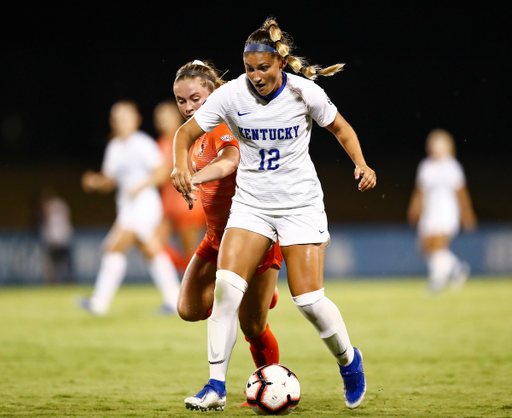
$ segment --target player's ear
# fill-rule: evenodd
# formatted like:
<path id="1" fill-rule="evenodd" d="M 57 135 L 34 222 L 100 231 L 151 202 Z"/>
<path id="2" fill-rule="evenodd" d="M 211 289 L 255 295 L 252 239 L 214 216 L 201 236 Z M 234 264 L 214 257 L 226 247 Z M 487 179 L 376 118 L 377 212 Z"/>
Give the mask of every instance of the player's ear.
<path id="1" fill-rule="evenodd" d="M 279 67 L 281 71 L 282 70 L 286 67 L 287 63 L 287 62 L 284 58 L 280 57 L 279 60 L 280 58 L 280 63 Z"/>

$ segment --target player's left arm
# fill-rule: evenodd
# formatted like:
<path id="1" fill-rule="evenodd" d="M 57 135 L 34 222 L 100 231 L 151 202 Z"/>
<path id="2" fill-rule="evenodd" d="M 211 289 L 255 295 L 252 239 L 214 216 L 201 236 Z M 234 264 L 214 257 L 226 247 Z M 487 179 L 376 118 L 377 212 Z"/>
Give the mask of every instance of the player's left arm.
<path id="1" fill-rule="evenodd" d="M 463 227 L 466 231 L 472 231 L 476 227 L 477 221 L 476 215 L 473 208 L 469 192 L 467 187 L 465 184 L 456 192 L 459 205 L 461 218 L 461 222 Z"/>
<path id="2" fill-rule="evenodd" d="M 356 180 L 361 178 L 358 187 L 359 190 L 363 192 L 373 188 L 376 186 L 376 173 L 369 167 L 367 165 L 363 155 L 359 141 L 355 132 L 348 122 L 337 112 L 334 121 L 325 127 L 329 131 L 334 134 L 338 141 L 343 147 L 356 166 L 354 174 Z"/>
<path id="3" fill-rule="evenodd" d="M 235 146 L 229 145 L 222 148 L 218 153 L 217 157 L 201 170 L 193 175 L 192 176 L 192 184 L 197 185 L 219 180 L 226 177 L 234 172 L 238 168 L 240 157 L 239 149 Z"/>

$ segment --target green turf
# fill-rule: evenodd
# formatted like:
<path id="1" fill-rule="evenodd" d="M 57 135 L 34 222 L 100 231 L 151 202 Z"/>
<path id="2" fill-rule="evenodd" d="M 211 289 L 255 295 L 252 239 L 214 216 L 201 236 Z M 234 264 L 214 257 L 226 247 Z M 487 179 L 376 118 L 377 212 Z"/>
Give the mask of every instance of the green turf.
<path id="1" fill-rule="evenodd" d="M 270 324 L 281 346 L 281 362 L 296 373 L 302 385 L 302 399 L 293 416 L 310 417 L 336 416 L 361 417 L 512 417 L 512 280 L 471 280 L 461 293 L 431 298 L 425 295 L 423 281 L 330 281 L 326 283 L 327 294 L 337 303 L 346 321 L 353 344 L 363 350 L 368 387 L 366 399 L 357 410 L 346 410 L 342 398 L 342 383 L 333 360 L 313 329 L 293 306 L 285 286 L 281 286 L 281 299 L 270 317 Z M 208 378 L 206 351 L 206 322 L 188 324 L 176 317 L 160 317 L 154 312 L 160 300 L 155 288 L 148 286 L 124 286 L 116 298 L 110 316 L 103 318 L 92 317 L 72 306 L 73 294 L 87 294 L 91 288 L 0 288 L 0 417 L 188 417 L 205 415 L 184 409 L 183 399 L 199 390 Z M 251 410 L 235 407 L 243 401 L 243 388 L 254 368 L 246 341 L 239 335 L 228 377 L 228 406 L 223 413 L 207 412 L 219 416 L 255 416 Z"/>

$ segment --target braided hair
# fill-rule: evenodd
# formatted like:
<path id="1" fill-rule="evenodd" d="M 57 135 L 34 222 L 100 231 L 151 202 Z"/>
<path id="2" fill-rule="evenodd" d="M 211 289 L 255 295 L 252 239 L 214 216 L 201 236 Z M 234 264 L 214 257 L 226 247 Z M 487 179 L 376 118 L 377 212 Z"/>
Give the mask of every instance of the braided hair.
<path id="1" fill-rule="evenodd" d="M 291 55 L 294 48 L 293 40 L 291 36 L 285 32 L 281 30 L 274 18 L 268 17 L 261 28 L 252 33 L 246 41 L 245 46 L 256 43 L 266 45 L 276 50 L 278 55 L 284 59 L 292 69 L 296 73 L 300 72 L 308 78 L 314 80 L 318 75 L 329 76 L 333 75 L 340 71 L 346 65 L 339 63 L 323 69 L 316 65 L 309 65 L 304 58 Z"/>

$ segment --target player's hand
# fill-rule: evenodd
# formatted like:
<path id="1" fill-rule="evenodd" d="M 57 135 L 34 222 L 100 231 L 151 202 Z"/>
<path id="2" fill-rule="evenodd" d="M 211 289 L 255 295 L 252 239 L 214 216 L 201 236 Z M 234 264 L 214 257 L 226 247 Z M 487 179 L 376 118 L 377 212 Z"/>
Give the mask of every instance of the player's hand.
<path id="1" fill-rule="evenodd" d="M 473 232 L 475 229 L 477 225 L 477 221 L 476 217 L 473 212 L 472 214 L 468 214 L 467 215 L 462 217 L 461 222 L 463 228 L 465 232 Z"/>
<path id="2" fill-rule="evenodd" d="M 193 193 L 183 193 L 182 196 L 188 204 L 189 208 L 189 210 L 191 210 L 193 209 L 194 201 L 198 199 L 197 198 Z"/>
<path id="3" fill-rule="evenodd" d="M 357 166 L 354 173 L 356 181 L 357 180 L 361 179 L 358 185 L 358 189 L 362 192 L 374 188 L 376 185 L 377 180 L 376 179 L 376 173 L 370 167 L 366 166 Z"/>
<path id="4" fill-rule="evenodd" d="M 173 184 L 177 191 L 183 194 L 188 194 L 193 191 L 193 187 L 191 181 L 191 176 L 190 171 L 186 168 L 181 168 L 176 164 L 171 174 L 171 179 Z"/>
<path id="5" fill-rule="evenodd" d="M 96 179 L 97 175 L 98 174 L 93 171 L 89 170 L 84 173 L 81 180 L 82 187 L 85 192 L 89 193 L 95 191 L 97 188 L 97 183 Z"/>
<path id="6" fill-rule="evenodd" d="M 204 183 L 199 179 L 198 180 L 197 174 L 199 173 L 195 173 L 191 178 L 191 182 L 193 187 L 193 191 L 199 191 L 199 188 L 196 187 L 196 185 L 200 185 Z"/>

